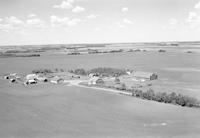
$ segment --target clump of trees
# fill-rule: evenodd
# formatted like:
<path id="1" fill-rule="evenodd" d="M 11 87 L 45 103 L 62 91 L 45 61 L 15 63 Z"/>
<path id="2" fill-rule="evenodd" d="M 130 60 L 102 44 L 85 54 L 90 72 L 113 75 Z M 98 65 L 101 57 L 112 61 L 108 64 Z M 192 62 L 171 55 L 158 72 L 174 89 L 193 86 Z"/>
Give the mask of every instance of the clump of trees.
<path id="1" fill-rule="evenodd" d="M 32 73 L 36 74 L 40 74 L 38 73 L 44 74 L 53 73 L 53 71 L 49 69 L 36 69 L 32 71 Z"/>
<path id="2" fill-rule="evenodd" d="M 126 74 L 126 70 L 113 68 L 103 67 L 98 67 L 100 68 L 95 68 L 88 71 L 89 75 L 91 73 L 98 74 L 104 76 L 116 76 L 125 75 Z"/>
<path id="3" fill-rule="evenodd" d="M 177 94 L 173 92 L 169 94 L 168 94 L 164 92 L 160 92 L 156 93 L 151 89 L 150 89 L 145 92 L 141 91 L 143 90 L 139 90 L 135 89 L 137 90 L 132 89 L 131 92 L 132 90 L 132 95 L 136 97 L 138 97 L 144 99 L 151 100 L 164 103 L 168 103 L 182 106 L 193 107 L 200 107 L 200 102 L 195 98 L 188 96 L 180 94 Z"/>
<path id="4" fill-rule="evenodd" d="M 69 72 L 73 73 L 77 75 L 89 75 L 90 73 L 97 74 L 101 76 L 117 76 L 124 75 L 126 74 L 126 70 L 113 68 L 105 67 L 101 67 L 97 68 L 94 68 L 90 70 L 85 70 L 81 68 L 80 69 L 70 70 Z"/>
<path id="5" fill-rule="evenodd" d="M 9 57 L 40 57 L 40 54 L 24 54 L 10 53 L 0 53 L 0 57 L 6 58 Z"/>

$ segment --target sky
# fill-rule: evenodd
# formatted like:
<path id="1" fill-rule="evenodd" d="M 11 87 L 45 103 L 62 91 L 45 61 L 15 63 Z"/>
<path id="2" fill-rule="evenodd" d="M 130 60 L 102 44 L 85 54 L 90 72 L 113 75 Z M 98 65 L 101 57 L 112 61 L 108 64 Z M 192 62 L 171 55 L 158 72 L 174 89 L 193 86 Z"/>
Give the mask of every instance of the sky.
<path id="1" fill-rule="evenodd" d="M 59 44 L 82 43 L 113 43 L 136 42 L 147 42 L 170 41 L 195 41 L 200 40 L 200 0 L 0 0 L 0 45 L 23 45 L 46 44 Z"/>

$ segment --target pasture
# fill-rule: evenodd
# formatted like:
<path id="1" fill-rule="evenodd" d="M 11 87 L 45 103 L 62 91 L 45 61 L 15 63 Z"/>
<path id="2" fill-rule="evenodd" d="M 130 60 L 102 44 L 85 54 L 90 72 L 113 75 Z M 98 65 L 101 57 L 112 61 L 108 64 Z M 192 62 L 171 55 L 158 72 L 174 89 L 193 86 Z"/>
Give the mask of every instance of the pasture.
<path id="1" fill-rule="evenodd" d="M 12 85 L 1 81 L 0 98 L 0 137 L 18 137 L 22 138 L 29 137 L 81 137 L 89 138 L 98 137 L 139 137 L 143 138 L 148 137 L 178 137 L 182 138 L 187 137 L 199 137 L 200 135 L 199 128 L 200 130 L 200 109 L 187 108 L 138 99 L 133 97 L 118 95 L 104 91 L 85 88 L 81 88 L 73 86 L 57 85 L 42 85 L 23 87 L 20 85 Z"/>

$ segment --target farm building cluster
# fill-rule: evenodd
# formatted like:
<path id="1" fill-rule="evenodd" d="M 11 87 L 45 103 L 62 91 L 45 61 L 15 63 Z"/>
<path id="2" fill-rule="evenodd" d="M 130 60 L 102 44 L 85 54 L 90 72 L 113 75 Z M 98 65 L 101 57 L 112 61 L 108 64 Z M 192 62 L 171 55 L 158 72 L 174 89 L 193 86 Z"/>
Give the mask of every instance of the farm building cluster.
<path id="1" fill-rule="evenodd" d="M 135 71 L 127 70 L 124 72 L 118 69 L 106 68 L 97 68 L 97 69 L 92 70 L 97 72 L 95 73 L 84 73 L 84 71 L 79 69 L 78 71 L 85 74 L 86 75 L 82 75 L 76 74 L 77 72 L 76 71 L 72 72 L 68 71 L 64 72 L 54 72 L 44 73 L 40 71 L 40 73 L 34 73 L 30 74 L 22 75 L 15 73 L 9 74 L 4 76 L 4 78 L 8 80 L 12 83 L 18 83 L 23 84 L 26 86 L 32 84 L 45 83 L 60 84 L 71 81 L 71 80 L 83 82 L 83 83 L 88 85 L 89 86 L 94 86 L 99 85 L 109 87 L 122 87 L 126 86 L 126 88 L 139 88 L 145 86 L 151 86 L 153 81 L 154 80 L 158 79 L 158 75 L 154 73 L 138 71 Z M 112 72 L 117 72 L 115 71 L 122 73 L 119 75 L 120 74 L 115 74 Z M 101 73 L 98 73 L 99 70 L 101 70 Z"/>
<path id="2" fill-rule="evenodd" d="M 54 84 L 59 84 L 64 83 L 65 80 L 74 79 L 80 78 L 80 76 L 71 74 L 68 73 L 67 75 L 55 73 L 44 74 L 38 73 L 34 73 L 25 75 L 14 73 L 10 73 L 12 74 L 8 74 L 4 76 L 4 79 L 8 80 L 12 83 L 17 83 L 22 84 L 26 86 L 27 85 L 42 83 L 46 83 L 48 82 Z"/>
<path id="3" fill-rule="evenodd" d="M 5 75 L 4 78 L 8 80 L 12 83 L 18 83 L 26 85 L 32 84 L 36 84 L 40 82 L 47 82 L 49 81 L 48 78 L 45 77 L 37 74 L 31 74 L 23 75 L 15 73 L 10 73 L 12 74 Z"/>
<path id="4" fill-rule="evenodd" d="M 88 82 L 88 86 L 97 85 L 101 85 L 108 87 L 113 87 L 117 88 L 120 87 L 133 88 L 140 88 L 146 86 L 151 86 L 153 81 L 158 79 L 158 75 L 154 73 L 138 71 L 131 71 L 127 70 L 126 74 L 122 75 L 107 76 L 103 76 L 100 74 L 96 74 L 92 73 L 88 75 L 89 79 Z"/>

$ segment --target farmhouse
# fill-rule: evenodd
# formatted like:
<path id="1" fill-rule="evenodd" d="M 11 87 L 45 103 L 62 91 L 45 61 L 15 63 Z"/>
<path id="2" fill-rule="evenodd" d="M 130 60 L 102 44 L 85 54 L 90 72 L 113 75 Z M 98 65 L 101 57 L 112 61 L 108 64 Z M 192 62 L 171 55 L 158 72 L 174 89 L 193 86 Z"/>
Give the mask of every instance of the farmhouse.
<path id="1" fill-rule="evenodd" d="M 152 80 L 154 80 L 158 78 L 158 75 L 154 74 L 156 73 L 144 72 L 140 71 L 136 71 L 132 73 L 132 76 L 139 79 Z"/>

